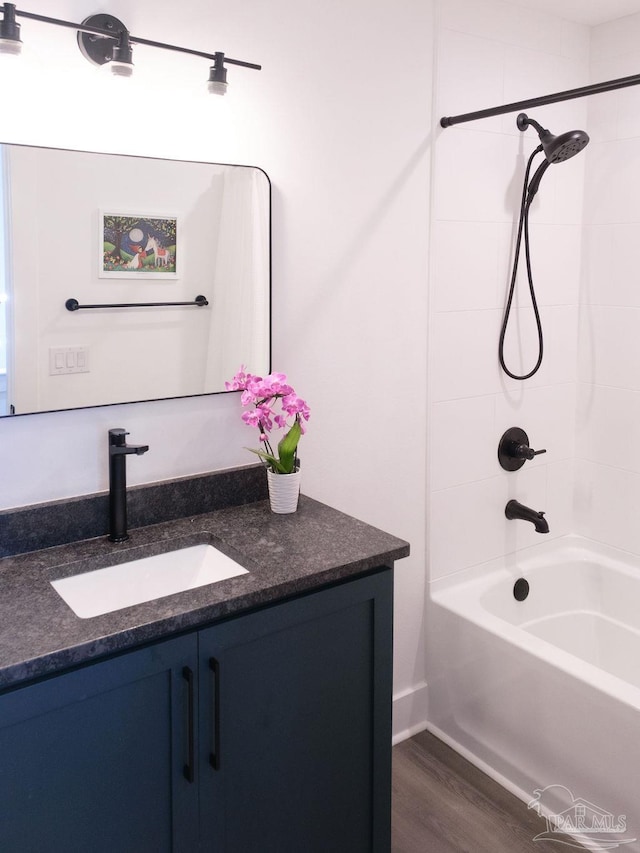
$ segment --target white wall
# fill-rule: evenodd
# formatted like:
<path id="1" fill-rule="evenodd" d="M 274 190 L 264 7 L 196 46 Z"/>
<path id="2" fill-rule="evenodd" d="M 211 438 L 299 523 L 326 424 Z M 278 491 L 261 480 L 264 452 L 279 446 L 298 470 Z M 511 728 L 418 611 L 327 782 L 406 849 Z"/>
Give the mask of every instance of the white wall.
<path id="1" fill-rule="evenodd" d="M 424 715 L 414 704 L 414 688 L 424 681 L 423 621 L 425 510 L 426 355 L 426 292 L 432 36 L 432 3 L 427 0 L 330 0 L 322 4 L 284 0 L 255 0 L 225 5 L 185 0 L 176 22 L 174 5 L 141 0 L 135 4 L 112 0 L 99 8 L 123 19 L 133 34 L 263 63 L 263 72 L 229 68 L 229 93 L 224 100 L 205 93 L 206 63 L 143 48 L 135 50 L 136 74 L 129 94 L 89 66 L 79 53 L 73 32 L 24 21 L 25 55 L 15 63 L 2 56 L 0 137 L 3 141 L 257 165 L 265 169 L 273 181 L 273 368 L 287 372 L 296 388 L 312 405 L 312 422 L 300 448 L 304 462 L 304 492 L 411 541 L 412 557 L 397 566 L 395 689 L 403 697 L 396 725 L 405 729 Z M 240 421 L 237 396 L 223 396 L 0 420 L 0 507 L 9 507 L 105 489 L 107 484 L 106 429 L 126 426 L 133 441 L 149 443 L 151 451 L 129 466 L 129 482 L 139 483 L 250 462 L 244 447 L 252 438 Z M 97 10 L 90 0 L 32 0 L 30 10 L 77 21 Z M 164 105 L 162 118 L 151 120 L 141 105 Z"/>
<path id="2" fill-rule="evenodd" d="M 640 210 L 638 187 L 640 176 L 640 91 L 634 87 L 589 99 L 589 126 L 592 136 L 586 172 L 585 227 L 580 335 L 577 486 L 576 497 L 578 531 L 599 541 L 640 554 L 640 527 L 637 520 L 640 492 L 640 298 L 637 251 Z M 592 79 L 601 81 L 638 73 L 640 62 L 640 15 L 633 15 L 592 29 Z"/>
<path id="3" fill-rule="evenodd" d="M 499 333 L 509 276 L 526 159 L 539 143 L 536 131 L 519 132 L 514 113 L 437 131 L 435 148 L 430 333 L 430 578 L 435 579 L 543 540 L 528 523 L 506 520 L 503 509 L 511 497 L 547 514 L 551 537 L 561 536 L 572 529 L 572 510 L 577 328 L 584 159 L 579 157 L 548 169 L 531 210 L 531 237 L 534 279 L 544 328 L 545 354 L 540 372 L 520 383 L 503 375 L 497 359 Z M 436 101 L 435 119 L 587 84 L 589 32 L 586 27 L 503 3 L 443 0 L 439 7 Z M 526 373 L 537 361 L 537 339 L 522 256 L 517 301 L 507 336 L 506 360 L 513 372 Z M 506 472 L 498 465 L 497 450 L 501 434 L 512 425 L 526 430 L 533 447 L 549 451 L 515 472 Z M 532 117 L 556 133 L 586 126 L 586 103 L 575 101 L 529 111 Z"/>

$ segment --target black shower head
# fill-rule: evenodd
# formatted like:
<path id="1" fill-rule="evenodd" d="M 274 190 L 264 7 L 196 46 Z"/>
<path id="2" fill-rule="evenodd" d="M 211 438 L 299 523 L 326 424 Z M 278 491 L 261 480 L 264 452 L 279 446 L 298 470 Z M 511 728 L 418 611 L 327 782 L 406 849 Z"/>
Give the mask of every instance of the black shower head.
<path id="1" fill-rule="evenodd" d="M 579 130 L 568 131 L 557 136 L 553 135 L 549 130 L 544 128 L 535 120 L 528 117 L 524 112 L 517 116 L 517 126 L 522 131 L 526 130 L 528 126 L 532 126 L 537 130 L 546 159 L 551 164 L 562 162 L 569 159 L 579 153 L 589 143 L 589 136 L 585 131 Z"/>

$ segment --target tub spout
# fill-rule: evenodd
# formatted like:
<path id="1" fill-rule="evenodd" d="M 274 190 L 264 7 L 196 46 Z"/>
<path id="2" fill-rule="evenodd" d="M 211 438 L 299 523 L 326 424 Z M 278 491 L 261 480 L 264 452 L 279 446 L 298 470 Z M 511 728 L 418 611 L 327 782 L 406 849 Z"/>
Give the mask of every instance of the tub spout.
<path id="1" fill-rule="evenodd" d="M 515 500 L 510 500 L 505 507 L 505 514 L 508 519 L 520 519 L 528 521 L 534 524 L 536 532 L 541 533 L 549 533 L 549 526 L 547 521 L 544 517 L 544 512 L 538 512 L 526 506 Z"/>

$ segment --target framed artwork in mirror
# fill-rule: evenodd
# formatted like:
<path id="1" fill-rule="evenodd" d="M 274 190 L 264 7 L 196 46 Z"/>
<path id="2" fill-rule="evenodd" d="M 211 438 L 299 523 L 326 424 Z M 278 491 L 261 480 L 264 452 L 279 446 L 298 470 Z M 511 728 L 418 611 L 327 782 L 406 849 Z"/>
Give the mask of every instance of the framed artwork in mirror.
<path id="1" fill-rule="evenodd" d="M 177 279 L 179 250 L 178 218 L 175 216 L 99 211 L 99 277 L 106 278 Z"/>

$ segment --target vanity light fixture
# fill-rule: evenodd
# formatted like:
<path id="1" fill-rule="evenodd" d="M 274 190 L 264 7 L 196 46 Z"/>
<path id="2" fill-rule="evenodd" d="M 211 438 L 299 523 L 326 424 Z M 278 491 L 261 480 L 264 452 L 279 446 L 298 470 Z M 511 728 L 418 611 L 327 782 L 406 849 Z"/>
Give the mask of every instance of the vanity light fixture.
<path id="1" fill-rule="evenodd" d="M 106 13 L 91 15 L 79 24 L 17 9 L 13 3 L 5 3 L 0 6 L 3 18 L 0 22 L 0 52 L 18 54 L 21 50 L 20 25 L 16 20 L 16 16 L 77 30 L 79 50 L 87 60 L 96 65 L 108 65 L 113 74 L 119 77 L 130 77 L 133 72 L 133 56 L 132 45 L 144 45 L 179 52 L 212 60 L 208 81 L 208 91 L 214 94 L 225 94 L 227 87 L 227 65 L 235 65 L 261 71 L 261 65 L 230 58 L 220 51 L 211 54 L 171 44 L 151 40 L 132 35 L 122 21 Z"/>
<path id="2" fill-rule="evenodd" d="M 211 94 L 224 95 L 227 89 L 227 71 L 224 65 L 224 53 L 215 53 L 214 63 L 211 67 L 208 82 L 208 90 Z"/>
<path id="3" fill-rule="evenodd" d="M 114 76 L 121 77 L 130 77 L 133 72 L 133 57 L 130 34 L 123 22 L 109 14 L 96 14 L 85 19 L 81 24 L 88 29 L 79 30 L 77 34 L 78 45 L 83 56 L 91 63 L 98 66 L 107 65 Z M 96 31 L 111 33 L 110 38 L 99 35 Z"/>
<path id="4" fill-rule="evenodd" d="M 20 24 L 16 22 L 16 14 L 15 5 L 11 4 L 4 4 L 4 12 L 2 21 L 0 23 L 0 53 L 11 54 L 19 54 L 22 49 L 22 42 L 20 38 Z"/>

